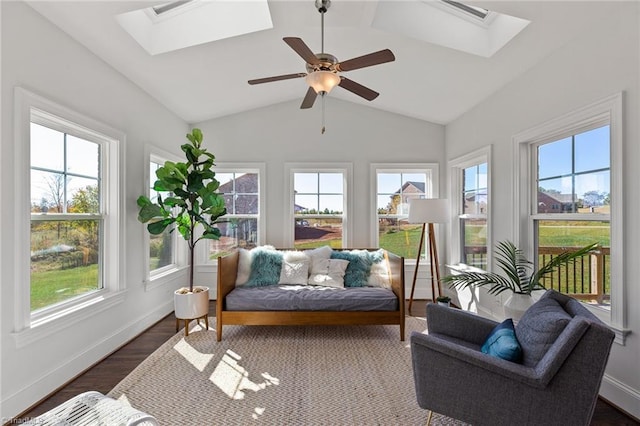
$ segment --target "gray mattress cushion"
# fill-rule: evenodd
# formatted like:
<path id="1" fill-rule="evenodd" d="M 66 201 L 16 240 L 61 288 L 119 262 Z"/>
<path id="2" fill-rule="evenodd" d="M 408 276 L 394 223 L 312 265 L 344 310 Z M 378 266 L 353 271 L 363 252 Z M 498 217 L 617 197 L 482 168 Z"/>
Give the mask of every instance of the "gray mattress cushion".
<path id="1" fill-rule="evenodd" d="M 396 296 L 390 289 L 370 287 L 336 288 L 305 285 L 272 285 L 263 287 L 237 287 L 225 297 L 226 310 L 233 311 L 394 311 L 398 309 L 398 301 Z"/>

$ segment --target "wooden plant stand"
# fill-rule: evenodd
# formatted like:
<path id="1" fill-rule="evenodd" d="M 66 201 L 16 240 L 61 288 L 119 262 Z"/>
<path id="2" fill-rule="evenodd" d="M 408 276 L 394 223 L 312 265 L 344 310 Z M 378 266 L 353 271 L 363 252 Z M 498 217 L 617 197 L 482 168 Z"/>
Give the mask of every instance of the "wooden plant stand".
<path id="1" fill-rule="evenodd" d="M 200 325 L 200 319 L 204 319 L 205 326 L 205 330 L 209 329 L 208 317 L 208 313 L 198 318 L 192 318 L 188 319 L 178 318 L 176 316 L 176 333 L 178 332 L 180 324 L 180 321 L 184 321 L 184 324 L 185 336 L 189 336 L 189 324 L 192 320 L 196 320 L 198 325 Z"/>

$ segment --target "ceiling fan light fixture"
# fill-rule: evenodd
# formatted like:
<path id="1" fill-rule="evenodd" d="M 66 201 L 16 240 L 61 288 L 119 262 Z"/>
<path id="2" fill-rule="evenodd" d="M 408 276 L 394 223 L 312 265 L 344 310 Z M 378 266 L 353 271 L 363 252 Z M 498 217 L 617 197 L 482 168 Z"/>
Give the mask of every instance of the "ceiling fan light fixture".
<path id="1" fill-rule="evenodd" d="M 336 86 L 340 83 L 341 79 L 336 73 L 329 71 L 317 71 L 309 73 L 306 77 L 307 84 L 313 88 L 315 92 L 319 94 L 323 92 L 328 93 Z"/>

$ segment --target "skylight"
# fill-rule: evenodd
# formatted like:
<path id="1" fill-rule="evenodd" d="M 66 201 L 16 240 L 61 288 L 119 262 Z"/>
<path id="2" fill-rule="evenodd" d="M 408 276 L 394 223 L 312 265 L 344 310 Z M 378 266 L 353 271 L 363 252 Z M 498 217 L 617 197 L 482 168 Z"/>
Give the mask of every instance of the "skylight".
<path id="1" fill-rule="evenodd" d="M 151 55 L 159 54 L 272 28 L 273 26 L 267 0 L 235 1 L 188 0 L 179 0 L 125 13 L 115 16 L 118 23 Z"/>
<path id="2" fill-rule="evenodd" d="M 530 23 L 530 21 L 516 17 L 465 4 L 452 0 L 423 0 L 417 1 L 379 2 L 371 26 L 381 30 L 404 35 L 415 39 L 452 49 L 483 57 L 490 57 L 505 46 Z"/>
<path id="3" fill-rule="evenodd" d="M 180 1 L 176 1 L 158 6 L 156 6 L 152 7 L 152 9 L 155 13 L 156 15 L 160 15 L 167 12 L 179 7 L 183 5 L 191 2 L 193 0 L 178 0 Z"/>
<path id="4" fill-rule="evenodd" d="M 464 12 L 474 16 L 483 20 L 488 16 L 489 10 L 485 9 L 475 6 L 466 4 L 452 0 L 440 0 L 443 2 L 451 6 L 455 7 Z"/>

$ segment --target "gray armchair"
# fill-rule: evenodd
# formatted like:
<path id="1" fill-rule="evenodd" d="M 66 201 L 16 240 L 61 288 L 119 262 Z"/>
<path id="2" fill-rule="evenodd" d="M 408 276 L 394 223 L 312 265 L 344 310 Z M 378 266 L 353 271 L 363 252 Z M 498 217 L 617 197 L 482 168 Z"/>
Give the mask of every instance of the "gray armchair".
<path id="1" fill-rule="evenodd" d="M 432 304 L 426 305 L 428 334 L 411 333 L 411 346 L 415 387 L 419 406 L 475 425 L 588 425 L 593 414 L 599 389 L 615 334 L 576 300 L 549 289 L 524 315 L 515 328 L 517 338 L 522 348 L 523 360 L 521 364 L 504 360 L 482 353 L 480 349 L 487 336 L 498 323 L 467 312 Z"/>

